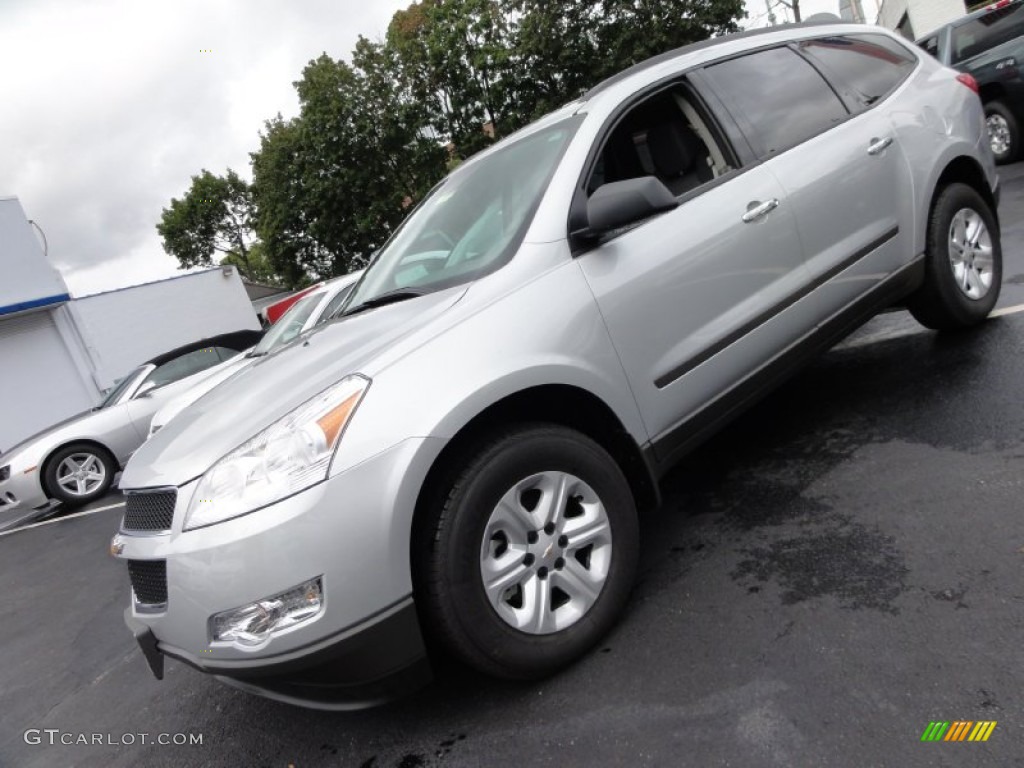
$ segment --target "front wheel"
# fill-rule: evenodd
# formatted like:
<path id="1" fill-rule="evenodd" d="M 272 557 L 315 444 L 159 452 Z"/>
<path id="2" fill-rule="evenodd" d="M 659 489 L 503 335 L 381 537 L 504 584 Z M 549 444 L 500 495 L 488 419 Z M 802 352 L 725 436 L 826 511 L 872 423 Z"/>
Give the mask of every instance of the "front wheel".
<path id="1" fill-rule="evenodd" d="M 1005 164 L 1013 162 L 1019 154 L 1020 142 L 1020 136 L 1017 118 L 1014 114 L 1003 102 L 994 101 L 985 105 L 986 122 L 992 151 L 997 164 Z"/>
<path id="2" fill-rule="evenodd" d="M 914 317 L 926 327 L 938 330 L 954 330 L 970 327 L 984 320 L 992 310 L 999 296 L 1002 277 L 1002 259 L 999 230 L 994 214 L 984 199 L 970 186 L 955 182 L 941 190 L 934 203 L 928 226 L 925 266 L 926 272 L 925 283 L 908 301 L 907 305 Z"/>
<path id="3" fill-rule="evenodd" d="M 578 432 L 558 426 L 536 425 L 517 428 L 492 441 L 463 467 L 426 525 L 419 574 L 421 599 L 425 621 L 445 647 L 459 659 L 487 673 L 512 679 L 530 679 L 550 674 L 582 655 L 608 631 L 625 605 L 633 583 L 638 553 L 638 524 L 634 498 L 619 466 L 600 445 Z"/>
<path id="4" fill-rule="evenodd" d="M 104 450 L 89 444 L 80 443 L 62 447 L 48 460 L 44 473 L 44 483 L 47 494 L 71 507 L 80 506 L 101 497 L 109 488 L 116 472 L 116 465 L 112 457 Z"/>

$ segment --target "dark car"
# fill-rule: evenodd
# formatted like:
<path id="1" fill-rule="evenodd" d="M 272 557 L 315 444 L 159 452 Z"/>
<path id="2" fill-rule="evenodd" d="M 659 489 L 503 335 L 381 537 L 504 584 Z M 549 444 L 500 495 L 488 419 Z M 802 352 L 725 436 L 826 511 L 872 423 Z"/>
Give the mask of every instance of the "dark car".
<path id="1" fill-rule="evenodd" d="M 1024 65 L 1024 0 L 1003 0 L 944 26 L 918 41 L 919 45 L 942 62 L 975 77 L 984 106 L 993 154 L 999 164 L 1015 161 L 1020 153 L 1020 127 L 1024 117 L 1024 79 L 1020 70 Z"/>

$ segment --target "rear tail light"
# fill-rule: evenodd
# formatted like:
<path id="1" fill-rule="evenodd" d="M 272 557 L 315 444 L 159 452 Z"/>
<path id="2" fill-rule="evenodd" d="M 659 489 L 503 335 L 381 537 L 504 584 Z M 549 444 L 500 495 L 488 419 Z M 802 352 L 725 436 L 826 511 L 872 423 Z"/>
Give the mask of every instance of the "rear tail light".
<path id="1" fill-rule="evenodd" d="M 972 75 L 964 73 L 956 75 L 956 80 L 980 95 L 980 88 L 978 82 Z"/>

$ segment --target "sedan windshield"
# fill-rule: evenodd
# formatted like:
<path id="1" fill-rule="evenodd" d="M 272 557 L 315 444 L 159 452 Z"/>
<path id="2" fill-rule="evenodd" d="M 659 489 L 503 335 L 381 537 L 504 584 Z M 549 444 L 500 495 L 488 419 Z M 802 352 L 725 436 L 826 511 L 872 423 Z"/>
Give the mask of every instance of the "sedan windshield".
<path id="1" fill-rule="evenodd" d="M 345 312 L 353 312 L 362 306 L 373 306 L 378 297 L 406 298 L 470 281 L 496 269 L 507 261 L 522 238 L 562 154 L 578 124 L 578 120 L 568 119 L 530 134 L 456 171 L 434 189 L 421 205 L 407 220 L 370 266 L 346 305 Z"/>
<path id="2" fill-rule="evenodd" d="M 324 291 L 318 291 L 304 296 L 291 307 L 285 313 L 271 328 L 249 354 L 250 357 L 258 357 L 266 354 L 296 337 L 300 334 L 306 322 L 324 296 Z"/>
<path id="3" fill-rule="evenodd" d="M 106 395 L 97 408 L 102 409 L 110 406 L 116 403 L 126 390 L 130 388 L 144 368 L 148 366 L 141 366 L 124 377 L 117 382 L 115 387 Z"/>

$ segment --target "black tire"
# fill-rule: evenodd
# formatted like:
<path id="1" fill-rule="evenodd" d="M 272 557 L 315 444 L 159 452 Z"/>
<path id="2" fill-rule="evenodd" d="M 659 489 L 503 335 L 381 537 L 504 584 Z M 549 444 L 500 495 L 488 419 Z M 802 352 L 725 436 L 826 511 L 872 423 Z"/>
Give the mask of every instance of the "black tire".
<path id="1" fill-rule="evenodd" d="M 1014 113 L 1003 102 L 993 101 L 986 104 L 984 108 L 987 122 L 991 117 L 1006 133 L 1004 138 L 1005 148 L 1000 145 L 998 151 L 994 142 L 992 149 L 997 164 L 1007 164 L 1016 160 L 1020 151 L 1020 134 L 1018 121 Z M 990 123 L 989 127 L 990 133 L 993 127 Z"/>
<path id="2" fill-rule="evenodd" d="M 580 433 L 560 426 L 534 424 L 513 428 L 475 451 L 444 490 L 422 526 L 416 555 L 417 597 L 426 630 L 454 657 L 488 674 L 509 679 L 534 679 L 549 675 L 580 657 L 604 636 L 621 614 L 633 585 L 638 554 L 638 522 L 634 498 L 620 467 L 600 445 Z M 540 635 L 517 629 L 501 617 L 488 598 L 481 573 L 485 530 L 499 500 L 521 481 L 539 473 L 565 472 L 579 479 L 595 493 L 606 514 L 611 533 L 608 563 L 603 585 L 588 610 L 572 610 L 574 623 Z M 566 555 L 557 559 L 549 576 L 534 575 L 527 588 L 547 589 L 548 598 L 556 594 L 555 584 L 577 567 L 590 568 L 590 558 L 567 564 L 566 557 L 579 557 L 586 546 L 575 552 L 554 532 L 541 530 L 540 548 L 549 542 L 542 557 Z M 571 490 L 563 519 L 572 520 L 569 508 L 584 498 Z M 547 614 L 552 616 L 563 608 L 556 606 Z M 549 554 L 555 541 L 560 548 Z M 519 559 L 519 551 L 508 552 Z"/>
<path id="3" fill-rule="evenodd" d="M 964 184 L 954 183 L 940 190 L 937 195 L 929 218 L 925 258 L 926 275 L 924 285 L 907 301 L 907 307 L 915 318 L 926 327 L 937 330 L 955 330 L 968 328 L 984 321 L 998 300 L 1002 278 L 1002 257 L 998 224 L 988 204 L 975 189 Z M 958 285 L 951 261 L 949 240 L 954 217 L 964 209 L 978 213 L 988 232 L 992 248 L 991 283 L 985 294 L 972 299 Z"/>
<path id="4" fill-rule="evenodd" d="M 104 495 L 112 483 L 117 470 L 117 464 L 109 452 L 102 448 L 88 443 L 72 443 L 57 450 L 47 461 L 43 474 L 44 489 L 49 497 L 56 499 L 70 507 L 77 507 L 88 503 Z M 94 457 L 96 463 L 92 466 L 102 466 L 103 477 L 99 484 L 88 488 L 83 494 L 72 493 L 60 485 L 58 474 L 65 459 L 75 456 L 87 456 Z"/>

